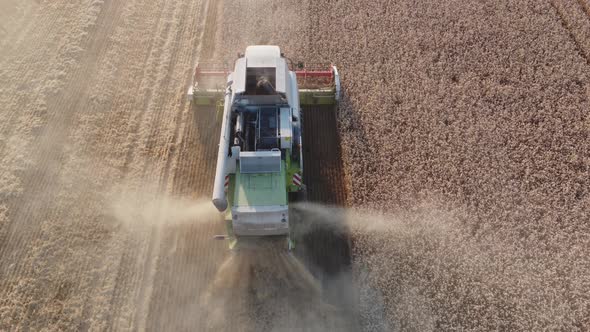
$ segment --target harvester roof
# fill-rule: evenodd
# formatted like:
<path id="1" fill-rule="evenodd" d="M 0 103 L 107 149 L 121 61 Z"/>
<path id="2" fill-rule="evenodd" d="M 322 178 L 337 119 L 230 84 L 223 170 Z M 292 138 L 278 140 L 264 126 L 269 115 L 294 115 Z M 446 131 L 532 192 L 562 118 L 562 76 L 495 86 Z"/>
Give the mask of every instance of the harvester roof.
<path id="1" fill-rule="evenodd" d="M 260 45 L 247 47 L 244 58 L 246 59 L 247 63 L 247 67 L 251 68 L 258 67 L 276 67 L 276 63 L 281 59 L 284 61 L 281 57 L 280 49 L 278 46 Z"/>
<path id="2" fill-rule="evenodd" d="M 249 46 L 246 50 L 244 57 L 237 59 L 236 62 L 233 76 L 234 82 L 234 91 L 238 94 L 251 92 L 253 90 L 248 86 L 256 86 L 261 77 L 265 77 L 269 81 L 273 83 L 273 88 L 277 93 L 286 94 L 289 88 L 288 71 L 288 66 L 285 58 L 281 56 L 280 50 L 278 46 L 259 45 L 255 46 Z"/>

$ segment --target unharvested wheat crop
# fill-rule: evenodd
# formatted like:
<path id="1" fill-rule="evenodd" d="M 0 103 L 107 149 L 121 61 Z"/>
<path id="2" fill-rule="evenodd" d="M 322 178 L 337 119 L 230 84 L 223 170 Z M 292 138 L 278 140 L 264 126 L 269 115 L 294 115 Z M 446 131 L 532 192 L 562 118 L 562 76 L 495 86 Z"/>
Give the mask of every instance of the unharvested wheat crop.
<path id="1" fill-rule="evenodd" d="M 462 230 L 442 235 L 442 242 L 395 242 L 395 234 L 354 233 L 356 264 L 372 271 L 372 280 L 385 296 L 387 317 L 401 330 L 429 329 L 510 330 L 565 330 L 588 329 L 590 283 L 589 174 L 590 158 L 588 104 L 589 67 L 573 36 L 550 3 L 532 1 L 506 2 L 444 1 L 440 2 L 382 1 L 367 3 L 355 1 L 315 1 L 310 4 L 311 21 L 318 23 L 307 53 L 332 60 L 341 67 L 345 97 L 338 115 L 350 205 L 392 212 L 419 229 L 425 220 L 453 221 Z M 580 12 L 576 19 L 589 20 L 579 6 Z"/>

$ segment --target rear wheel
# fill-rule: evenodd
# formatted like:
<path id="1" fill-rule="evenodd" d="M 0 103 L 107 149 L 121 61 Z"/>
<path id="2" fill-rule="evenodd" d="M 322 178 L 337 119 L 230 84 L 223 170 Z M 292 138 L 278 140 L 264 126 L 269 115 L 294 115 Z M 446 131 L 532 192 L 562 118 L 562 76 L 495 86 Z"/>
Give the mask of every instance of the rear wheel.
<path id="1" fill-rule="evenodd" d="M 295 192 L 288 192 L 289 206 L 289 213 L 290 227 L 288 239 L 287 238 L 289 251 L 293 251 L 296 245 L 300 239 L 299 233 L 301 232 L 299 222 L 301 219 L 297 214 L 293 206 L 307 201 L 307 192 L 305 186 L 303 186 L 303 190 Z"/>
<path id="2" fill-rule="evenodd" d="M 289 192 L 289 196 L 288 198 L 290 203 L 295 203 L 295 204 L 299 203 L 303 203 L 307 201 L 307 190 L 304 185 L 302 189 L 302 190 L 295 192 Z"/>

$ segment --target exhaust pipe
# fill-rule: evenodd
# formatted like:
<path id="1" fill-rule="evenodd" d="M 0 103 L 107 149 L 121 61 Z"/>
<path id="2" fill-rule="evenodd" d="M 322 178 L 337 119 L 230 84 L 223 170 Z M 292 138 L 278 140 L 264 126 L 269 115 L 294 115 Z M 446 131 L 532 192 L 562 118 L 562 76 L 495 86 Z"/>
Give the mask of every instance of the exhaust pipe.
<path id="1" fill-rule="evenodd" d="M 212 201 L 215 206 L 220 212 L 224 212 L 228 206 L 225 190 L 225 178 L 227 171 L 227 161 L 229 157 L 229 146 L 231 123 L 230 119 L 231 99 L 232 92 L 230 86 L 226 90 L 224 102 L 224 110 L 221 130 L 219 147 L 217 161 L 216 172 L 213 192 Z"/>

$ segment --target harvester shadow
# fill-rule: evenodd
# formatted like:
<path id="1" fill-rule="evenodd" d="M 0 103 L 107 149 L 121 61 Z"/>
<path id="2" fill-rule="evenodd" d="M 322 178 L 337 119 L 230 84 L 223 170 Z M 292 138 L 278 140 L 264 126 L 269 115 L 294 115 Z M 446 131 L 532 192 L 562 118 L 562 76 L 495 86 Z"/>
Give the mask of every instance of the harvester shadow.
<path id="1" fill-rule="evenodd" d="M 292 205 L 290 222 L 293 228 L 293 236 L 296 244 L 295 253 L 306 266 L 312 274 L 321 283 L 322 300 L 338 308 L 338 316 L 346 318 L 346 326 L 352 330 L 357 330 L 357 294 L 352 278 L 350 233 L 343 216 L 333 216 L 329 221 L 307 210 L 304 205 Z M 304 178 L 307 185 L 307 198 L 309 202 L 339 206 L 346 205 L 347 196 L 342 163 L 338 118 L 339 108 L 333 105 L 303 105 L 304 161 Z M 340 104 L 348 105 L 346 94 L 342 94 Z"/>
<path id="2" fill-rule="evenodd" d="M 339 109 L 333 105 L 323 105 L 315 106 L 303 105 L 304 161 L 304 179 L 307 186 L 307 198 L 309 202 L 339 206 L 346 205 L 347 195 L 343 171 L 337 115 Z M 299 245 L 297 249 L 298 253 L 312 269 L 316 275 L 332 277 L 349 270 L 351 265 L 349 234 L 343 219 L 339 226 L 332 223 L 326 223 L 322 220 L 314 220 L 315 217 L 301 208 L 292 209 L 293 213 L 292 225 L 296 231 Z M 344 93 L 341 97 L 346 102 Z"/>
<path id="3" fill-rule="evenodd" d="M 291 208 L 291 219 L 293 230 L 293 237 L 296 244 L 295 251 L 296 256 L 304 263 L 310 272 L 321 284 L 322 300 L 333 305 L 350 318 L 356 317 L 357 292 L 352 279 L 352 273 L 349 237 L 349 228 L 343 215 L 332 215 L 330 220 L 325 220 L 321 216 L 308 211 L 305 204 L 297 205 Z M 354 318 L 352 321 L 348 324 L 354 324 Z"/>

